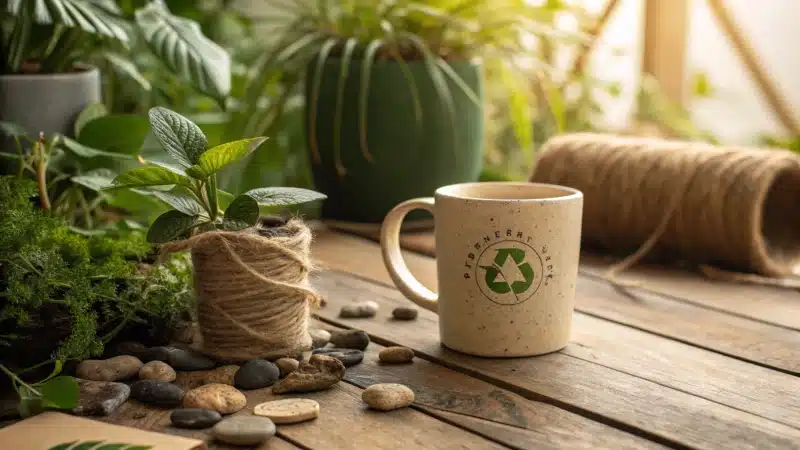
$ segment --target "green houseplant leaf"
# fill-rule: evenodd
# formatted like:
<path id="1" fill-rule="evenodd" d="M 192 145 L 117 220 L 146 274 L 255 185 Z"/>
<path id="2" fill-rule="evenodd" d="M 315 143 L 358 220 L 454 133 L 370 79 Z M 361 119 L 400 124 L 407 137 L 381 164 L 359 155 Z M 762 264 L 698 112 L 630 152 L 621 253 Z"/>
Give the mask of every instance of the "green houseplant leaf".
<path id="1" fill-rule="evenodd" d="M 96 34 L 116 39 L 126 44 L 129 40 L 128 33 L 120 16 L 121 12 L 115 2 L 111 2 L 104 0 L 37 0 L 32 13 L 35 22 L 39 24 L 58 24 L 70 28 L 78 28 L 87 33 Z M 15 16 L 24 11 L 24 3 L 35 3 L 23 0 L 12 1 L 7 2 L 7 12 Z"/>
<path id="2" fill-rule="evenodd" d="M 154 244 L 162 244 L 175 239 L 183 235 L 204 221 L 199 215 L 189 215 L 177 210 L 170 210 L 159 216 L 151 225 L 147 235 L 147 241 Z"/>
<path id="3" fill-rule="evenodd" d="M 145 39 L 152 50 L 172 71 L 177 73 L 190 82 L 200 91 L 220 101 L 229 95 L 231 87 L 231 65 L 230 58 L 226 51 L 203 35 L 200 27 L 196 22 L 172 15 L 162 2 L 150 2 L 147 6 L 136 11 L 135 20 Z"/>
<path id="4" fill-rule="evenodd" d="M 231 231 L 235 231 L 247 228 L 253 226 L 257 223 L 259 215 L 259 206 L 257 201 L 246 193 L 235 198 L 233 202 L 226 209 L 223 221 L 223 228 Z"/>
<path id="5" fill-rule="evenodd" d="M 239 140 L 219 145 L 208 150 L 199 157 L 197 164 L 187 169 L 187 173 L 194 178 L 204 178 L 216 173 L 225 167 L 238 161 L 252 152 L 268 139 L 265 137 L 257 137 L 248 139 Z"/>
<path id="6" fill-rule="evenodd" d="M 267 188 L 260 188 L 251 190 L 245 193 L 256 200 L 259 205 L 268 206 L 291 206 L 326 199 L 327 196 L 318 192 L 307 189 L 291 187 L 269 187 Z"/>
<path id="7" fill-rule="evenodd" d="M 197 215 L 205 215 L 205 211 L 200 203 L 196 199 L 191 192 L 191 191 L 182 186 L 176 186 L 168 192 L 156 191 L 152 193 L 153 195 L 177 210 L 185 214 L 194 216 Z"/>
<path id="8" fill-rule="evenodd" d="M 75 140 L 63 136 L 60 138 L 63 147 L 73 154 L 79 157 L 86 158 L 105 157 L 118 159 L 133 160 L 132 156 L 127 154 L 121 153 L 107 152 L 86 146 Z"/>
<path id="9" fill-rule="evenodd" d="M 177 162 L 185 167 L 189 167 L 198 162 L 200 156 L 207 148 L 207 140 L 202 131 L 194 122 L 179 114 L 162 107 L 155 107 L 149 110 L 149 117 L 153 133 L 161 145 Z"/>
<path id="10" fill-rule="evenodd" d="M 77 404 L 79 393 L 79 388 L 75 378 L 67 376 L 58 376 L 48 380 L 37 387 L 42 395 L 43 403 L 45 407 L 64 409 L 73 409 Z"/>
<path id="11" fill-rule="evenodd" d="M 87 124 L 93 120 L 107 115 L 108 111 L 106 107 L 103 103 L 92 103 L 83 109 L 76 119 L 74 126 L 74 132 L 75 136 L 79 136 L 81 131 Z"/>
<path id="12" fill-rule="evenodd" d="M 111 188 L 140 187 L 175 185 L 179 185 L 190 186 L 191 184 L 189 179 L 166 168 L 154 165 L 134 168 L 119 175 L 114 179 Z"/>

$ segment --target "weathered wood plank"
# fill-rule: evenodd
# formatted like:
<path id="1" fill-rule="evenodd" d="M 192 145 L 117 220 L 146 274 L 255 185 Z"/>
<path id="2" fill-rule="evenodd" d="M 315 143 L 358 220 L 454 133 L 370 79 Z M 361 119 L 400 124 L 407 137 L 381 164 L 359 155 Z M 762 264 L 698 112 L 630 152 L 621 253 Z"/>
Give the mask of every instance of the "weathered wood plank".
<path id="1" fill-rule="evenodd" d="M 291 397 L 310 398 L 320 402 L 321 416 L 313 421 L 289 425 L 278 425 L 278 437 L 304 448 L 324 450 L 339 449 L 394 449 L 403 444 L 410 448 L 497 449 L 507 448 L 477 434 L 470 432 L 421 412 L 409 408 L 383 413 L 369 410 L 361 399 L 361 389 L 346 383 L 341 383 L 325 391 L 303 394 L 292 394 Z M 169 410 L 153 408 L 130 399 L 113 417 L 103 419 L 110 422 L 168 433 L 187 435 L 208 439 L 207 432 L 180 430 L 170 426 Z M 290 397 L 286 395 L 273 395 L 270 388 L 245 391 L 248 402 L 246 407 L 236 414 L 249 415 L 257 404 L 267 401 Z M 257 450 L 280 448 L 293 448 L 289 442 L 272 443 L 268 442 Z M 228 447 L 217 446 L 211 448 L 228 450 Z M 142 413 L 147 415 L 142 418 L 136 418 Z M 217 445 L 209 440 L 210 444 Z"/>
<path id="2" fill-rule="evenodd" d="M 626 449 L 662 448 L 659 445 L 548 404 L 527 399 L 515 393 L 499 388 L 488 383 L 422 359 L 416 358 L 412 364 L 390 365 L 378 363 L 378 352 L 385 347 L 372 342 L 367 349 L 363 363 L 347 369 L 345 380 L 362 388 L 377 383 L 400 383 L 409 386 L 416 394 L 415 406 L 438 418 L 476 432 L 508 446 L 527 449 L 552 448 L 603 448 Z M 318 328 L 338 329 L 329 325 L 316 324 Z"/>
<path id="3" fill-rule="evenodd" d="M 775 368 L 788 373 L 800 374 L 800 332 L 699 306 L 693 303 L 635 288 L 629 290 L 634 296 L 627 296 L 611 287 L 609 283 L 581 275 L 578 280 L 575 305 L 576 310 L 645 330 L 720 353 Z M 369 240 L 335 233 L 319 232 L 313 256 L 323 261 L 327 266 L 359 273 L 372 279 L 392 283 L 381 260 L 379 245 Z M 435 262 L 432 258 L 406 251 L 405 258 L 410 269 L 422 283 L 435 290 L 436 282 Z M 420 241 L 423 235 L 416 235 Z"/>
<path id="4" fill-rule="evenodd" d="M 593 362 L 562 352 L 531 358 L 504 360 L 471 357 L 443 348 L 438 341 L 438 328 L 435 314 L 420 310 L 420 319 L 411 323 L 384 320 L 394 306 L 409 304 L 396 290 L 355 278 L 348 274 L 325 272 L 314 279 L 315 285 L 326 295 L 328 306 L 318 311 L 319 316 L 330 322 L 366 330 L 380 343 L 401 343 L 412 348 L 425 358 L 477 377 L 528 398 L 544 401 L 626 430 L 640 430 L 642 436 L 679 447 L 714 448 L 800 448 L 800 430 L 724 405 L 719 401 L 731 401 L 730 397 L 709 388 L 702 392 L 713 401 L 608 367 L 614 360 L 601 358 L 605 353 L 596 353 Z M 373 300 L 381 303 L 382 311 L 378 319 L 339 319 L 337 313 L 341 306 L 356 298 Z M 730 364 L 726 370 L 735 371 L 749 366 L 745 363 L 726 358 Z M 650 369 L 641 370 L 670 372 L 670 365 L 663 362 Z M 765 377 L 773 375 L 795 379 L 757 366 Z M 684 360 L 676 363 L 694 365 L 694 360 Z M 682 345 L 663 339 L 665 345 Z M 722 380 L 706 380 L 706 386 Z M 686 346 L 686 350 L 703 351 Z"/>

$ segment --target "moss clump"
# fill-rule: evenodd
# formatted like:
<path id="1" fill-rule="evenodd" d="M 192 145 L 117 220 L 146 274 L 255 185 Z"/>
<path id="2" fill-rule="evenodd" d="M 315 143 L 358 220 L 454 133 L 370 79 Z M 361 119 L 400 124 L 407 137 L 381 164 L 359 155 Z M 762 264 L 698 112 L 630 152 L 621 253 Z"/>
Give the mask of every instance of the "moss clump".
<path id="1" fill-rule="evenodd" d="M 65 361 L 84 359 L 101 354 L 106 343 L 119 334 L 135 329 L 153 332 L 172 329 L 187 318 L 193 304 L 191 285 L 191 268 L 186 255 L 176 255 L 163 265 L 151 266 L 152 259 L 151 248 L 141 232 L 122 228 L 117 231 L 88 236 L 72 231 L 65 222 L 38 209 L 32 199 L 36 191 L 33 182 L 0 176 L 0 308 L 0 363 L 21 368 L 53 359 Z"/>

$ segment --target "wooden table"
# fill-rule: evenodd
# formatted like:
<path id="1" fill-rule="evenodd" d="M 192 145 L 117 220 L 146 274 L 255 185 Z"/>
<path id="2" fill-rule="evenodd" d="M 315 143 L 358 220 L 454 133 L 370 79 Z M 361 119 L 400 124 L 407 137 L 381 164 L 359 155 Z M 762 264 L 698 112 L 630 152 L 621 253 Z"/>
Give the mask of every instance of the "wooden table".
<path id="1" fill-rule="evenodd" d="M 362 364 L 348 368 L 345 381 L 328 390 L 299 396 L 316 399 L 321 405 L 321 416 L 312 422 L 278 427 L 278 434 L 261 449 L 452 449 L 627 448 L 781 449 L 800 448 L 800 295 L 797 291 L 712 281 L 685 271 L 654 267 L 636 268 L 626 275 L 644 283 L 622 294 L 598 276 L 609 262 L 587 254 L 583 255 L 571 344 L 560 352 L 532 358 L 506 359 L 474 358 L 444 349 L 438 341 L 437 315 L 423 310 L 414 323 L 388 320 L 393 307 L 411 304 L 392 285 L 371 231 L 360 237 L 319 229 L 314 244 L 314 256 L 322 270 L 313 277 L 314 286 L 325 296 L 328 305 L 315 312 L 315 325 L 328 329 L 353 328 L 365 330 L 373 338 Z M 365 387 L 380 382 L 401 382 L 416 391 L 416 403 L 410 408 L 382 413 L 366 409 L 359 396 Z M 149 408 L 130 400 L 108 421 L 199 438 L 206 433 L 170 428 L 168 411 Z M 422 233 L 405 237 L 406 260 L 414 274 L 427 286 L 436 288 L 434 251 L 430 234 Z M 417 357 L 412 365 L 381 365 L 376 363 L 378 351 L 388 345 L 404 345 L 415 350 Z M 339 307 L 355 300 L 372 300 L 380 303 L 380 312 L 374 319 L 339 319 Z M 255 404 L 274 398 L 268 389 L 247 392 L 249 406 L 240 414 L 249 414 Z M 228 448 L 209 440 L 209 448 Z"/>

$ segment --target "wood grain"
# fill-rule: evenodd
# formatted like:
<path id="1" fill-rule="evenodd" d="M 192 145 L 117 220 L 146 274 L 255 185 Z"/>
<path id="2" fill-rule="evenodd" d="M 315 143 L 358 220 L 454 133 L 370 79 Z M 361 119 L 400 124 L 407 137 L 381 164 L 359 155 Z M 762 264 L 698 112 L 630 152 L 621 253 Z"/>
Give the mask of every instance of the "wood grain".
<path id="1" fill-rule="evenodd" d="M 417 357 L 412 364 L 392 365 L 378 363 L 378 353 L 383 347 L 373 342 L 367 349 L 362 363 L 348 369 L 344 379 L 362 388 L 377 383 L 400 383 L 409 386 L 416 394 L 415 406 L 438 418 L 471 430 L 511 447 L 530 449 L 535 448 L 603 448 L 626 449 L 662 448 L 656 444 L 545 403 L 527 399 L 517 394 Z M 338 329 L 329 325 L 315 325 L 319 328 Z"/>
<path id="2" fill-rule="evenodd" d="M 291 394 L 291 397 L 310 398 L 319 402 L 321 406 L 320 417 L 312 421 L 296 424 L 278 426 L 278 439 L 271 439 L 257 450 L 294 448 L 293 443 L 302 448 L 326 450 L 341 449 L 394 449 L 401 445 L 417 449 L 500 449 L 506 447 L 426 414 L 409 408 L 382 413 L 367 409 L 361 398 L 361 389 L 345 383 L 340 383 L 325 391 L 303 394 Z M 162 432 L 203 438 L 215 449 L 243 448 L 221 446 L 209 439 L 206 431 L 183 430 L 172 427 L 169 420 L 169 410 L 150 407 L 130 399 L 117 412 L 105 421 Z M 248 402 L 246 407 L 236 414 L 250 415 L 257 404 L 271 400 L 288 398 L 290 395 L 273 395 L 270 388 L 245 391 Z M 140 413 L 147 414 L 142 418 L 137 418 Z"/>
<path id="3" fill-rule="evenodd" d="M 381 343 L 399 343 L 412 348 L 427 359 L 479 378 L 528 398 L 546 402 L 606 423 L 627 431 L 637 431 L 651 440 L 679 447 L 712 448 L 798 448 L 800 430 L 718 403 L 729 399 L 710 387 L 704 391 L 705 396 L 716 399 L 712 401 L 649 380 L 607 367 L 614 360 L 604 359 L 591 362 L 562 351 L 534 358 L 523 358 L 511 360 L 474 358 L 443 348 L 438 341 L 438 326 L 434 313 L 421 310 L 419 319 L 413 323 L 397 322 L 386 319 L 394 306 L 409 304 L 396 290 L 359 279 L 347 274 L 327 272 L 315 278 L 314 283 L 327 298 L 328 306 L 318 311 L 318 315 L 329 322 L 365 330 Z M 382 310 L 377 319 L 338 319 L 339 307 L 353 300 L 367 298 L 380 303 Z M 748 365 L 739 361 L 727 359 L 734 366 L 727 369 L 733 371 Z M 670 367 L 662 362 L 650 371 L 670 371 Z M 765 376 L 776 373 L 756 366 Z M 719 380 L 707 380 L 711 386 Z"/>
<path id="4" fill-rule="evenodd" d="M 793 374 L 800 374 L 800 333 L 794 330 L 699 306 L 695 304 L 641 289 L 629 289 L 630 296 L 619 292 L 606 282 L 581 275 L 578 280 L 575 304 L 576 310 L 607 319 L 707 349 Z M 357 271 L 360 275 L 383 282 L 392 283 L 380 257 L 380 249 L 378 244 L 369 240 L 324 231 L 319 234 L 313 251 L 316 258 L 322 261 L 325 266 L 350 271 Z M 424 284 L 435 291 L 436 273 L 435 259 L 406 251 L 404 257 L 412 273 Z M 780 306 L 765 306 L 775 311 L 782 310 Z M 417 234 L 416 238 L 422 242 L 425 235 Z M 790 314 L 792 309 L 784 312 Z"/>

